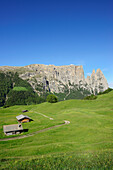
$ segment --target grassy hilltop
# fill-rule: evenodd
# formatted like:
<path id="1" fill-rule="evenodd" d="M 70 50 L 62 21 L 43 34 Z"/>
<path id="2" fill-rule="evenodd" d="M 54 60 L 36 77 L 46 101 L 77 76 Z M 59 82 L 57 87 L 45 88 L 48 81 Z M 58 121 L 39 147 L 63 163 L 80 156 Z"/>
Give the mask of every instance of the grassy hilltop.
<path id="1" fill-rule="evenodd" d="M 65 119 L 66 120 L 70 121 L 70 124 L 58 127 L 35 135 L 27 138 L 5 141 L 0 141 L 0 161 L 1 169 L 13 168 L 14 169 L 76 169 L 74 168 L 83 169 L 87 168 L 90 169 L 113 169 L 113 90 L 110 93 L 98 96 L 97 100 L 70 100 L 59 102 L 54 104 L 48 103 L 44 103 L 36 105 L 20 106 L 14 106 L 7 108 L 0 108 L 0 138 L 6 138 L 3 133 L 2 126 L 6 124 L 13 124 L 17 123 L 15 116 L 21 114 L 21 111 L 25 109 L 30 110 L 26 115 L 30 116 L 34 121 L 29 123 L 23 124 L 23 127 L 29 129 L 28 133 L 35 132 L 39 130 L 63 123 Z M 37 113 L 41 113 L 49 117 L 51 117 L 55 120 L 51 120 Z"/>

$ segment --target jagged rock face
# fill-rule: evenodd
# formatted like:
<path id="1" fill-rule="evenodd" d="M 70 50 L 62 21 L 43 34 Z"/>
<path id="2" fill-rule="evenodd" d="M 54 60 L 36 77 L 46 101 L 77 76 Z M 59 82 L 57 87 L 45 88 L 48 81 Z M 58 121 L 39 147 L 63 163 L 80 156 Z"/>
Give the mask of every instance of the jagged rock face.
<path id="1" fill-rule="evenodd" d="M 68 66 L 60 66 L 48 65 L 50 66 L 42 65 L 30 65 L 25 67 L 30 69 L 29 70 L 33 71 L 33 72 L 20 75 L 22 79 L 23 78 L 29 78 L 29 76 L 33 77 L 33 76 L 35 77 L 37 82 L 42 82 L 46 88 L 48 85 L 51 92 L 59 93 L 59 92 L 63 93 L 66 85 L 70 86 L 69 85 L 69 84 L 74 85 L 78 84 L 77 85 L 81 84 L 79 83 L 81 80 L 82 84 L 86 83 L 85 80 L 83 68 L 82 66 L 76 66 L 72 65 Z"/>
<path id="2" fill-rule="evenodd" d="M 52 92 L 59 93 L 63 93 L 66 87 L 70 89 L 77 87 L 75 88 L 77 89 L 82 88 L 87 90 L 91 92 L 89 93 L 94 93 L 106 90 L 108 87 L 108 83 L 100 69 L 98 69 L 96 73 L 95 73 L 94 69 L 91 76 L 89 76 L 85 79 L 83 67 L 81 66 L 70 65 L 68 66 L 60 66 L 48 65 L 36 64 L 32 64 L 34 65 L 30 65 L 23 67 L 5 67 L 5 70 L 11 71 L 11 69 L 17 71 L 22 79 L 26 79 L 38 93 L 37 86 L 39 85 L 46 90 L 47 89 Z M 4 70 L 4 67 L 0 67 L 0 70 Z"/>
<path id="3" fill-rule="evenodd" d="M 96 91 L 98 93 L 104 91 L 108 88 L 108 84 L 107 81 L 102 72 L 100 69 L 97 69 L 97 70 L 96 74 L 94 69 L 92 73 L 90 77 L 89 75 L 86 79 L 87 84 L 89 85 L 89 89 L 93 89 L 92 90 L 95 95 Z"/>

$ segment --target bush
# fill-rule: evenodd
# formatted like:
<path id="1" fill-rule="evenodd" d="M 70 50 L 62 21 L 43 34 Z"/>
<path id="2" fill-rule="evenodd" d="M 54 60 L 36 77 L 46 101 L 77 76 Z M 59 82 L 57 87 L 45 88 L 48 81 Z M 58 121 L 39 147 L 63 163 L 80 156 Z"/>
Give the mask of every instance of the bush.
<path id="1" fill-rule="evenodd" d="M 111 88 L 109 88 L 103 92 L 99 92 L 98 95 L 106 94 L 112 91 L 113 89 Z"/>
<path id="2" fill-rule="evenodd" d="M 56 96 L 52 94 L 51 94 L 47 96 L 47 102 L 54 103 L 58 102 L 58 100 Z"/>
<path id="3" fill-rule="evenodd" d="M 97 99 L 97 96 L 96 96 L 92 94 L 91 96 L 88 96 L 83 99 L 87 100 L 93 100 Z"/>
<path id="4" fill-rule="evenodd" d="M 11 107 L 9 105 L 4 105 L 3 108 Z"/>

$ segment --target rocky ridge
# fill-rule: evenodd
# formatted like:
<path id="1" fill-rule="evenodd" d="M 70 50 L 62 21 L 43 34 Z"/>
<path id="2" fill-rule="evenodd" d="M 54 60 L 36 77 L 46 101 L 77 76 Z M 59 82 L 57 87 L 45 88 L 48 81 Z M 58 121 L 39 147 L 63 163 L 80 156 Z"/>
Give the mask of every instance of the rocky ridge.
<path id="1" fill-rule="evenodd" d="M 69 89 L 68 90 L 69 93 L 71 89 L 80 90 L 81 88 L 81 93 L 85 92 L 83 91 L 85 90 L 89 91 L 90 94 L 97 94 L 97 93 L 105 91 L 108 87 L 108 85 L 107 81 L 102 72 L 100 69 L 97 69 L 97 71 L 93 70 L 92 74 L 85 79 L 83 67 L 81 66 L 70 65 L 66 66 L 57 66 L 51 65 L 35 64 L 34 64 L 22 67 L 0 66 L 0 71 L 6 72 L 9 71 L 18 72 L 20 77 L 23 79 L 28 81 L 32 86 L 35 91 L 39 94 L 40 94 L 42 90 L 48 91 L 54 93 L 64 93 L 65 89 Z"/>

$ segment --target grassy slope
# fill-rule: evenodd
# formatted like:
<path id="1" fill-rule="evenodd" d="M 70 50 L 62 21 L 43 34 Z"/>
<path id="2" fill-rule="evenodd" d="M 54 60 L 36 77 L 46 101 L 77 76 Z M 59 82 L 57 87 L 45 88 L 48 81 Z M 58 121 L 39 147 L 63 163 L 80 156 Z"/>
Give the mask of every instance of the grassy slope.
<path id="1" fill-rule="evenodd" d="M 96 155 L 98 158 L 98 154 L 103 156 L 107 154 L 106 158 L 113 159 L 112 155 L 113 151 L 113 91 L 108 94 L 100 95 L 97 100 L 92 101 L 76 100 L 69 100 L 53 104 L 47 103 L 31 106 L 15 106 L 5 109 L 0 108 L 0 125 L 16 123 L 15 120 L 15 116 L 20 114 L 22 110 L 27 109 L 31 112 L 25 113 L 36 121 L 27 124 L 23 124 L 24 128 L 30 128 L 29 132 L 31 132 L 51 126 L 63 122 L 63 120 L 69 120 L 71 123 L 67 125 L 38 134 L 27 138 L 4 142 L 0 142 L 0 157 L 5 160 L 9 158 L 10 160 L 14 158 L 14 159 L 18 158 L 19 159 L 24 158 L 24 160 L 41 158 L 42 164 L 45 164 L 44 160 L 52 162 L 53 160 L 53 156 L 59 158 L 57 157 L 61 157 L 65 158 L 61 161 L 63 162 L 70 159 L 75 161 L 75 157 L 79 158 L 79 165 L 81 160 L 84 165 L 82 158 L 86 160 L 84 161 L 88 161 L 95 162 L 91 155 Z M 39 112 L 45 114 L 50 117 L 55 119 L 52 121 L 38 114 L 35 112 Z M 2 125 L 1 128 L 0 134 L 2 138 L 4 137 L 2 131 Z M 104 166 L 105 161 L 103 157 L 103 163 L 99 166 Z M 3 161 L 1 166 L 5 167 L 6 165 Z M 112 160 L 109 164 L 112 166 Z M 55 160 L 53 164 L 56 164 Z M 49 166 L 49 162 L 46 166 Z M 80 165 L 77 166 L 80 167 Z"/>
<path id="2" fill-rule="evenodd" d="M 29 90 L 25 87 L 14 87 L 13 90 L 18 91 L 27 91 Z"/>

